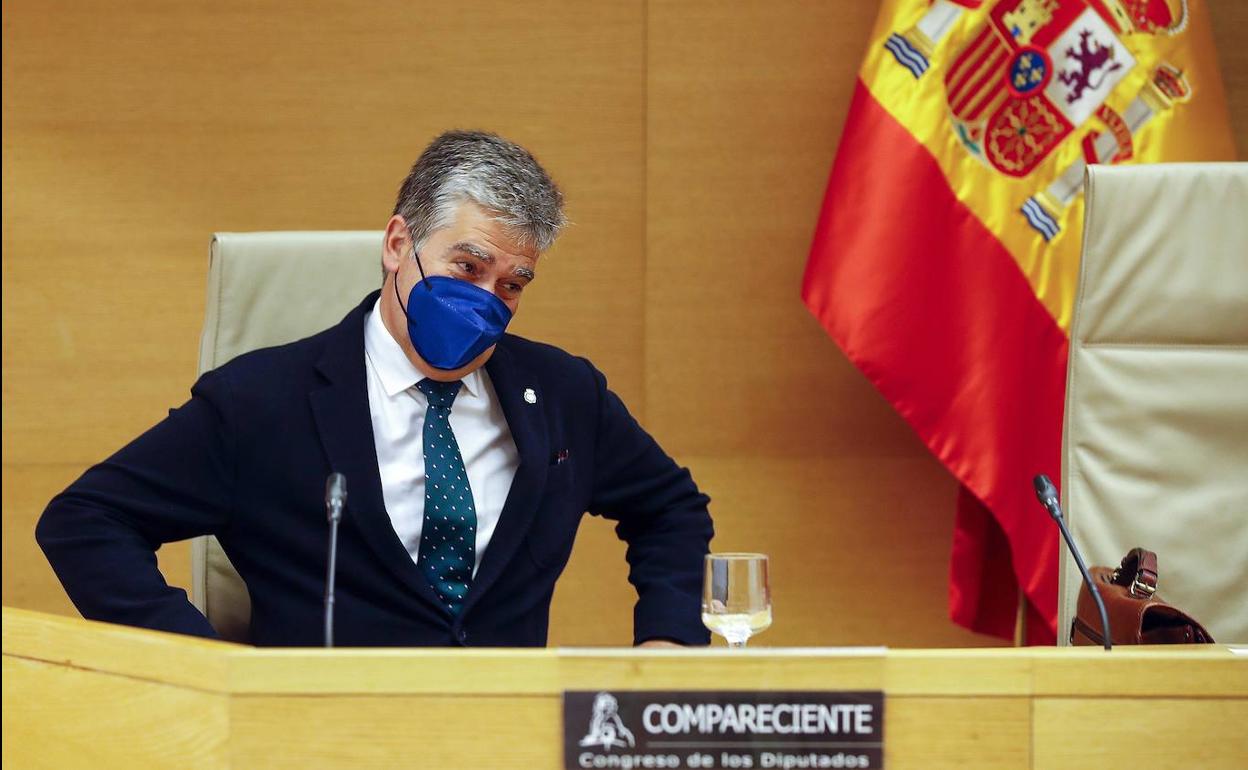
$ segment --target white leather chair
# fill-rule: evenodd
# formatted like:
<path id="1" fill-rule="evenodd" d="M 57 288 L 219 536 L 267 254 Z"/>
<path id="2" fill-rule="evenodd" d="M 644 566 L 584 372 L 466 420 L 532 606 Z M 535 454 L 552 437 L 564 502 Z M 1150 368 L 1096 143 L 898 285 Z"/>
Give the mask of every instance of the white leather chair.
<path id="1" fill-rule="evenodd" d="M 378 231 L 218 233 L 211 243 L 206 313 L 199 356 L 199 373 L 216 368 L 239 354 L 300 339 L 329 327 L 341 320 L 368 292 L 380 287 L 382 280 L 381 255 L 382 233 Z M 214 537 L 200 537 L 192 542 L 192 600 L 225 640 L 247 641 L 250 621 L 250 600 L 247 590 Z"/>
<path id="2" fill-rule="evenodd" d="M 1141 546 L 1158 553 L 1158 594 L 1202 622 L 1219 643 L 1248 643 L 1248 163 L 1089 166 L 1085 184 L 1085 225 L 1079 284 L 1072 322 L 1065 415 L 1061 491 L 1069 525 L 1089 564 L 1114 567 L 1131 547 Z M 1060 643 L 1067 644 L 1081 579 L 1068 553 L 1061 562 L 1058 623 Z"/>

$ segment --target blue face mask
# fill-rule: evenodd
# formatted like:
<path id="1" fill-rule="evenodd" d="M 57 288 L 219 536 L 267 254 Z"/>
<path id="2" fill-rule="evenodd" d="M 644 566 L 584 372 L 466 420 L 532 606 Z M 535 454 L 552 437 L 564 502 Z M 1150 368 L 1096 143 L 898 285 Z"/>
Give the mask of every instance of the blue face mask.
<path id="1" fill-rule="evenodd" d="M 423 278 L 412 288 L 405 308 L 397 287 L 397 275 L 394 283 L 396 296 L 406 315 L 409 337 L 417 353 L 434 368 L 445 370 L 460 369 L 499 341 L 513 315 L 497 296 L 466 281 L 442 276 L 425 277 L 418 255 L 414 255 Z"/>

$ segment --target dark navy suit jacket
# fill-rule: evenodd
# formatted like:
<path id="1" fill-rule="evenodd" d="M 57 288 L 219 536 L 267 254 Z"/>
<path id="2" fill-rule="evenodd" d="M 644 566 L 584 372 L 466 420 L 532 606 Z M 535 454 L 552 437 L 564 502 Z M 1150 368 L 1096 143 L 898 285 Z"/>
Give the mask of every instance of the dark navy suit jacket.
<path id="1" fill-rule="evenodd" d="M 252 602 L 252 642 L 261 645 L 321 645 L 327 530 L 324 502 L 325 478 L 334 470 L 346 475 L 350 494 L 340 532 L 334 639 L 341 646 L 398 645 L 538 646 L 546 643 L 551 597 L 585 510 L 616 521 L 639 597 L 634 613 L 635 642 L 661 637 L 695 645 L 710 640 L 700 621 L 701 569 L 712 531 L 705 495 L 634 420 L 592 364 L 553 347 L 506 335 L 486 365 L 521 459 L 504 510 L 458 617 L 447 611 L 396 535 L 384 506 L 365 381 L 364 319 L 376 300 L 375 292 L 335 327 L 300 341 L 243 355 L 200 378 L 189 401 L 112 457 L 92 468 L 49 504 L 37 527 L 37 539 L 72 600 L 84 617 L 203 636 L 216 635 L 206 619 L 158 571 L 154 551 L 163 543 L 214 533 L 249 588 Z M 538 397 L 532 404 L 523 397 L 530 387 Z"/>

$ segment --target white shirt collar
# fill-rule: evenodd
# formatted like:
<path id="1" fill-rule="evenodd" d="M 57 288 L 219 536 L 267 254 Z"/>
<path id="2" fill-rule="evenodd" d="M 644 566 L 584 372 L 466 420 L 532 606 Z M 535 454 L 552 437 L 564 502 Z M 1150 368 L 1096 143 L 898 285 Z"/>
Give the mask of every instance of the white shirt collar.
<path id="1" fill-rule="evenodd" d="M 365 323 L 365 350 L 367 357 L 381 381 L 387 395 L 392 398 L 414 387 L 425 376 L 407 357 L 400 345 L 392 336 L 382 320 L 379 297 Z M 464 390 L 473 398 L 481 395 L 483 386 L 481 369 L 477 369 L 462 378 Z"/>

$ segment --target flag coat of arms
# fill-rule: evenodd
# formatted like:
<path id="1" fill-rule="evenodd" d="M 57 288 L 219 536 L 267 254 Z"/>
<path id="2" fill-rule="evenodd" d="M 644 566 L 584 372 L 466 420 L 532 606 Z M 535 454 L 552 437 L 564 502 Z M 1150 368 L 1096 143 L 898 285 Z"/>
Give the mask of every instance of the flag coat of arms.
<path id="1" fill-rule="evenodd" d="M 1021 588 L 1030 642 L 1047 643 L 1055 638 L 1058 551 L 1057 532 L 1032 497 L 1030 478 L 1040 472 L 1058 478 L 1068 333 L 1078 270 L 1084 172 L 1087 164 L 1233 160 L 1235 155 L 1206 11 L 1199 0 L 884 0 L 859 76 L 816 229 L 802 289 L 803 300 L 852 361 L 868 376 L 960 482 L 949 586 L 951 616 L 967 628 L 1007 637 L 1013 633 Z"/>

